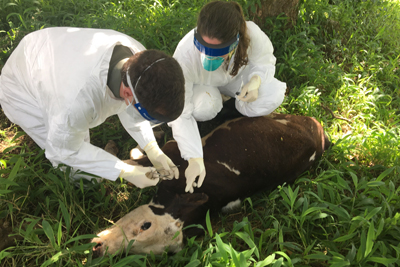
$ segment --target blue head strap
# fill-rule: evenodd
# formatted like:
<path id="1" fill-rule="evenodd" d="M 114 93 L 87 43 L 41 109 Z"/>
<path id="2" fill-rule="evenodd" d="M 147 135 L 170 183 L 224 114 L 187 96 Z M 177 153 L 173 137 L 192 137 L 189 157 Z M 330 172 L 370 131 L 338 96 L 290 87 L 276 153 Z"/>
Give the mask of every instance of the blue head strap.
<path id="1" fill-rule="evenodd" d="M 151 122 L 155 124 L 158 124 L 163 123 L 163 122 L 156 119 L 149 115 L 149 114 L 145 108 L 141 106 L 141 105 L 139 102 L 135 93 L 136 87 L 140 80 L 142 76 L 151 66 L 160 61 L 165 60 L 165 58 L 162 58 L 157 60 L 151 64 L 143 71 L 139 77 L 136 82 L 135 87 L 132 86 L 131 81 L 129 74 L 129 68 L 127 69 L 126 74 L 127 78 L 127 82 L 132 93 L 136 103 L 134 105 L 139 112 L 142 117 Z"/>
<path id="2" fill-rule="evenodd" d="M 214 45 L 208 43 L 204 41 L 200 34 L 197 31 L 197 29 L 194 29 L 194 44 L 198 50 L 208 56 L 222 56 L 227 54 L 237 47 L 239 42 L 239 34 L 238 34 L 228 42 L 222 44 Z"/>

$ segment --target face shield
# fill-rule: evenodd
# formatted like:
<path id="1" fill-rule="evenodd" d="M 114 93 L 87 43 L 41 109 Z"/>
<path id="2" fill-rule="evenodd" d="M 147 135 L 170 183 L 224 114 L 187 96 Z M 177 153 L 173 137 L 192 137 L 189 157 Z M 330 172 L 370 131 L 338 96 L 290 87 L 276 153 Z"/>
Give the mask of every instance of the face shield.
<path id="1" fill-rule="evenodd" d="M 214 45 L 205 42 L 201 36 L 195 28 L 194 33 L 194 44 L 197 49 L 201 52 L 201 61 L 204 69 L 208 71 L 214 71 L 220 67 L 227 57 L 228 61 L 229 61 L 236 49 L 238 45 L 239 41 L 239 33 L 234 38 L 227 42 L 222 44 Z"/>
<path id="2" fill-rule="evenodd" d="M 129 67 L 126 72 L 127 80 L 128 85 L 131 90 L 134 99 L 136 103 L 133 105 L 137 110 L 143 118 L 149 121 L 153 124 L 161 124 L 165 122 L 167 122 L 170 120 L 162 121 L 152 117 L 148 112 L 139 102 L 135 93 L 136 87 L 139 82 L 141 78 L 141 75 L 138 79 L 135 85 L 135 87 L 132 86 L 131 81 L 129 74 Z M 142 76 L 144 72 L 145 72 L 154 64 L 165 59 L 166 58 L 162 58 L 157 60 L 150 65 L 143 71 Z M 129 105 L 128 103 L 127 110 L 131 105 L 132 107 L 133 100 L 131 103 L 128 98 Z"/>

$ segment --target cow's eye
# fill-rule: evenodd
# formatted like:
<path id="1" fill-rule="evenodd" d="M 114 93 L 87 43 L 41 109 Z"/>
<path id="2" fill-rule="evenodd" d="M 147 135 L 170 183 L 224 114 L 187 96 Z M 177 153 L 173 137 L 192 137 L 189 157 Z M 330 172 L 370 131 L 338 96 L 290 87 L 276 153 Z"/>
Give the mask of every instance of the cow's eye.
<path id="1" fill-rule="evenodd" d="M 151 223 L 149 222 L 145 222 L 141 227 L 142 230 L 147 230 L 151 227 Z"/>

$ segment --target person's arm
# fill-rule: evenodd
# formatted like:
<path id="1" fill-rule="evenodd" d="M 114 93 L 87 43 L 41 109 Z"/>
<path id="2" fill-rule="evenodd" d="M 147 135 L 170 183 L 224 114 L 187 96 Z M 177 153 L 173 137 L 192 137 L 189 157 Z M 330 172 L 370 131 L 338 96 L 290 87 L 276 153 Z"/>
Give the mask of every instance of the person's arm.
<path id="1" fill-rule="evenodd" d="M 159 171 L 167 171 L 166 176 L 171 179 L 174 178 L 179 179 L 179 170 L 169 157 L 165 155 L 158 145 L 155 139 L 154 135 L 153 130 L 149 121 L 143 119 L 138 113 L 129 114 L 126 110 L 118 114 L 118 115 L 122 124 L 127 131 L 132 137 L 146 153 L 146 154 L 158 172 Z"/>
<path id="2" fill-rule="evenodd" d="M 150 122 L 142 118 L 139 113 L 137 114 L 129 114 L 125 110 L 117 114 L 124 128 L 137 143 L 143 149 L 151 142 L 156 140 Z"/>
<path id="3" fill-rule="evenodd" d="M 79 170 L 96 175 L 109 180 L 114 181 L 119 177 L 121 177 L 140 188 L 156 185 L 159 181 L 158 174 L 155 169 L 151 167 L 133 166 L 126 164 L 113 155 L 89 143 L 84 141 L 86 131 L 78 131 L 72 128 L 66 133 L 65 127 L 52 124 L 50 128 L 53 133 L 49 136 L 46 148 L 46 156 L 51 160 L 63 163 Z"/>
<path id="4" fill-rule="evenodd" d="M 204 180 L 206 173 L 203 158 L 203 152 L 200 134 L 198 128 L 196 121 L 192 115 L 194 107 L 192 102 L 193 92 L 193 84 L 198 81 L 198 73 L 196 70 L 196 57 L 200 57 L 200 55 L 194 47 L 193 42 L 194 31 L 192 30 L 180 41 L 174 53 L 173 57 L 180 63 L 185 79 L 185 107 L 180 117 L 174 121 L 168 124 L 172 129 L 173 136 L 177 143 L 183 159 L 187 160 L 189 165 L 185 171 L 186 183 L 185 191 L 193 193 L 195 186 L 200 187 Z M 197 182 L 195 182 L 197 177 L 199 177 Z"/>
<path id="5" fill-rule="evenodd" d="M 271 42 L 266 34 L 253 22 L 246 22 L 247 28 L 247 32 L 250 39 L 250 46 L 248 50 L 248 57 L 250 65 L 250 71 L 248 77 L 248 82 L 242 87 L 241 92 L 237 97 L 237 99 L 246 102 L 252 102 L 258 99 L 258 90 L 261 84 L 270 82 L 273 78 L 275 74 L 275 67 L 276 59 L 273 53 L 273 47 Z"/>
<path id="6" fill-rule="evenodd" d="M 51 161 L 65 164 L 77 169 L 114 181 L 120 176 L 140 188 L 156 185 L 159 180 L 154 168 L 138 166 L 130 166 L 104 150 L 84 141 L 87 136 L 90 124 L 97 115 L 94 106 L 84 105 L 77 100 L 73 104 L 67 111 L 49 116 L 49 130 L 46 142 L 46 157 Z M 155 179 L 149 179 L 150 176 Z M 84 101 L 84 98 L 79 98 Z"/>
<path id="7" fill-rule="evenodd" d="M 191 158 L 196 158 L 203 157 L 203 153 L 200 135 L 196 121 L 192 115 L 194 109 L 193 100 L 193 85 L 200 82 L 197 69 L 195 65 L 197 64 L 196 57 L 200 58 L 200 54 L 194 47 L 193 40 L 194 34 L 194 30 L 192 30 L 184 36 L 184 37 L 179 43 L 175 51 L 173 56 L 179 63 L 183 72 L 185 80 L 185 105 L 182 113 L 179 118 L 172 122 L 168 123 L 168 124 L 172 129 L 174 139 L 176 140 L 183 159 L 188 160 Z"/>
<path id="8" fill-rule="evenodd" d="M 189 165 L 185 172 L 185 176 L 187 181 L 185 191 L 193 193 L 194 189 L 193 187 L 201 187 L 206 174 L 203 158 L 203 152 L 200 134 L 198 128 L 197 123 L 192 114 L 193 110 L 192 97 L 192 91 L 193 83 L 185 83 L 186 90 L 185 99 L 185 107 L 180 117 L 174 121 L 168 124 L 172 129 L 173 136 L 177 143 L 183 159 L 188 160 Z M 197 183 L 196 181 L 196 177 L 199 177 Z"/>
<path id="9" fill-rule="evenodd" d="M 46 143 L 46 148 L 45 150 L 46 156 L 49 160 L 62 163 L 83 171 L 114 181 L 117 179 L 122 169 L 123 162 L 113 155 L 83 140 L 85 138 L 89 129 L 78 129 L 66 123 L 61 124 L 52 120 L 49 126 L 49 131 Z"/>
<path id="10" fill-rule="evenodd" d="M 249 61 L 252 65 L 248 78 L 249 80 L 257 74 L 261 79 L 261 83 L 268 82 L 274 77 L 275 73 L 275 69 L 276 59 L 273 54 L 274 50 L 273 46 L 270 40 L 266 34 L 253 22 L 248 21 L 247 23 L 247 30 L 250 40 L 250 46 L 248 54 Z"/>
<path id="11" fill-rule="evenodd" d="M 196 120 L 194 118 L 191 114 L 182 114 L 179 118 L 172 122 L 168 123 L 168 124 L 172 129 L 173 136 L 178 145 L 182 158 L 186 160 L 193 158 L 203 157 L 203 153 L 201 139 Z"/>

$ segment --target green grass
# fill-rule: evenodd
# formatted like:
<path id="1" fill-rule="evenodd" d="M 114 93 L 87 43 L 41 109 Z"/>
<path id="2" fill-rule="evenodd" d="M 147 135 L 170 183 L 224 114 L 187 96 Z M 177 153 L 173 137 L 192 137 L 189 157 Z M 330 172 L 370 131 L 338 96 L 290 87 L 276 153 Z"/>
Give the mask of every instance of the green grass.
<path id="1" fill-rule="evenodd" d="M 267 19 L 261 27 L 267 33 L 274 45 L 277 59 L 277 78 L 287 83 L 290 91 L 278 112 L 311 116 L 319 120 L 335 144 L 312 170 L 303 174 L 296 183 L 246 199 L 240 213 L 207 220 L 204 238 L 188 240 L 188 245 L 176 255 L 130 255 L 120 254 L 97 259 L 92 259 L 90 239 L 95 232 L 109 225 L 137 206 L 148 202 L 154 192 L 153 188 L 138 190 L 120 181 L 90 184 L 83 181 L 76 187 L 67 180 L 68 174 L 53 168 L 38 148 L 20 140 L 25 134 L 1 116 L 0 140 L 9 147 L 0 155 L 0 222 L 9 224 L 24 238 L 16 241 L 16 245 L 0 252 L 0 266 L 258 266 L 398 266 L 400 262 L 400 151 L 400 2 L 396 0 L 340 0 L 301 0 L 299 10 L 299 15 L 295 28 L 285 28 L 285 17 Z M 138 0 L 132 1 L 0 0 L 0 69 L 23 36 L 32 31 L 51 26 L 72 26 L 115 29 L 130 35 L 141 42 L 148 48 L 160 49 L 172 54 L 179 40 L 195 25 L 196 15 L 205 1 L 164 1 Z M 118 156 L 125 157 L 134 144 L 116 118 L 110 118 L 107 122 L 91 131 L 91 140 L 96 145 L 102 147 L 112 138 L 122 150 Z M 252 10 L 258 1 L 240 0 L 244 10 Z"/>

